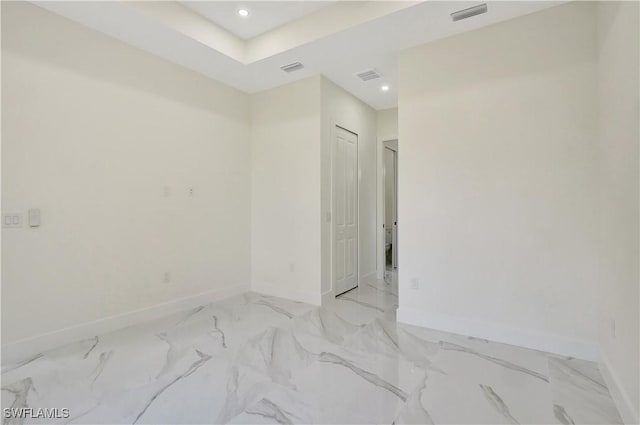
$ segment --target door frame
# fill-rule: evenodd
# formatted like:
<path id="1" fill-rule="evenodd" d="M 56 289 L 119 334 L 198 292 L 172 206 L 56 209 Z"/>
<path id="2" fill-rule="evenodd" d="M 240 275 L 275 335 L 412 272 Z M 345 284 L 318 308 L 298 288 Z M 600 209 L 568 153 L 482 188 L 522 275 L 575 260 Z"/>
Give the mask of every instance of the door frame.
<path id="1" fill-rule="evenodd" d="M 387 148 L 389 143 L 398 143 L 399 138 L 378 138 L 377 155 L 377 182 L 378 186 L 377 195 L 377 207 L 378 211 L 377 216 L 377 250 L 376 254 L 377 258 L 377 275 L 378 279 L 384 279 L 386 267 L 385 250 L 385 229 L 383 226 L 385 223 L 385 191 L 384 187 L 385 183 L 384 178 L 384 150 Z M 399 158 L 398 156 L 399 144 L 396 150 L 396 205 L 398 208 L 398 166 Z M 396 220 L 398 217 L 398 210 L 396 210 Z"/>
<path id="2" fill-rule="evenodd" d="M 397 257 L 398 247 L 398 192 L 398 148 L 388 144 L 391 142 L 397 142 L 397 138 L 392 140 L 384 141 L 382 145 L 383 158 L 382 165 L 383 174 L 382 195 L 382 200 L 383 221 L 382 225 L 383 231 L 383 238 L 382 247 L 385 260 L 383 266 L 383 277 L 385 276 L 386 270 L 386 253 L 384 250 L 385 246 L 386 218 L 386 175 L 387 171 L 384 159 L 384 153 L 386 148 L 394 153 L 394 191 L 395 213 L 395 237 L 392 254 L 392 261 L 393 271 L 398 269 Z"/>
<path id="3" fill-rule="evenodd" d="M 356 260 L 357 264 L 356 271 L 356 288 L 360 286 L 360 268 L 361 266 L 360 257 L 360 181 L 361 175 L 359 153 L 360 137 L 358 133 L 335 121 L 332 121 L 331 126 L 330 166 L 330 203 L 331 207 L 330 236 L 331 293 L 333 299 L 339 295 L 336 291 L 335 270 L 335 263 L 334 259 L 335 249 L 335 231 L 334 220 L 335 216 L 334 203 L 334 175 L 335 145 L 337 134 L 336 129 L 339 128 L 356 136 L 356 217 L 357 221 L 356 228 Z"/>

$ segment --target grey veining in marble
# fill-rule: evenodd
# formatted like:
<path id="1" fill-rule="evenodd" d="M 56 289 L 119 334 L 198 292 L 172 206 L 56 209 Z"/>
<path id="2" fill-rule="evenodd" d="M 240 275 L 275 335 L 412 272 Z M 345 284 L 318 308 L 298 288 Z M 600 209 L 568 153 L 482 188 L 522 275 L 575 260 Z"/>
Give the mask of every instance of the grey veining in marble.
<path id="1" fill-rule="evenodd" d="M 294 318 L 293 314 L 278 306 L 266 300 L 260 300 L 255 303 L 257 304 L 266 306 L 272 309 L 272 310 L 281 314 L 288 318 Z"/>
<path id="2" fill-rule="evenodd" d="M 512 415 L 508 406 L 504 402 L 500 396 L 494 391 L 492 387 L 485 385 L 480 384 L 480 387 L 486 398 L 489 402 L 509 423 L 514 424 L 520 424 Z"/>
<path id="3" fill-rule="evenodd" d="M 178 322 L 177 325 L 181 325 L 182 323 L 186 322 L 191 318 L 199 313 L 205 309 L 205 307 L 203 306 L 199 306 L 192 310 L 187 313 L 187 315 Z"/>
<path id="4" fill-rule="evenodd" d="M 254 415 L 259 415 L 265 418 L 274 420 L 280 424 L 293 424 L 294 422 L 291 418 L 291 414 L 283 410 L 268 399 L 264 398 L 260 400 L 260 402 L 254 405 L 245 412 Z"/>
<path id="5" fill-rule="evenodd" d="M 4 374 L 36 361 L 42 358 L 43 358 L 43 354 L 39 352 L 39 354 L 21 361 L 2 369 L 2 374 Z"/>
<path id="6" fill-rule="evenodd" d="M 51 419 L 51 423 L 90 424 L 260 423 L 411 424 L 516 424 L 571 424 L 622 423 L 596 364 L 483 340 L 399 324 L 394 320 L 398 297 L 397 285 L 380 281 L 361 286 L 321 308 L 279 298 L 249 293 L 112 333 L 100 335 L 24 359 L 2 369 L 2 408 L 69 408 L 70 418 Z M 4 419 L 2 424 L 43 423 L 41 419 Z"/>
<path id="7" fill-rule="evenodd" d="M 567 413 L 564 407 L 556 404 L 554 404 L 554 414 L 559 421 L 563 424 L 568 425 L 574 425 L 575 423 Z"/>
<path id="8" fill-rule="evenodd" d="M 26 378 L 11 385 L 6 387 L 2 387 L 2 391 L 10 394 L 13 398 L 13 399 L 9 407 L 12 408 L 20 408 L 28 406 L 27 401 L 28 396 L 33 387 L 33 383 L 31 378 Z M 3 408 L 5 405 L 3 402 Z"/>
<path id="9" fill-rule="evenodd" d="M 491 362 L 510 369 L 520 372 L 525 373 L 544 381 L 549 382 L 547 377 L 539 373 L 505 360 L 483 354 L 462 346 L 441 340 L 440 344 L 443 349 L 446 350 L 460 351 L 474 355 Z"/>
<path id="10" fill-rule="evenodd" d="M 92 352 L 97 346 L 99 342 L 99 337 L 97 336 L 93 338 L 93 343 L 87 352 L 84 354 L 83 359 L 87 359 Z"/>
<path id="11" fill-rule="evenodd" d="M 422 386 L 411 394 L 405 404 L 400 411 L 400 412 L 396 417 L 393 422 L 394 425 L 398 423 L 409 424 L 426 424 L 433 425 L 434 422 L 431 416 L 420 401 L 424 390 L 427 384 L 426 378 Z"/>
<path id="12" fill-rule="evenodd" d="M 550 375 L 552 383 L 552 391 L 554 403 L 554 415 L 562 424 L 622 424 L 623 422 L 617 410 L 610 394 L 596 364 L 587 361 L 570 358 L 553 358 L 549 360 Z"/>
<path id="13" fill-rule="evenodd" d="M 385 381 L 377 375 L 360 368 L 349 361 L 337 355 L 330 353 L 324 352 L 319 355 L 319 361 L 341 365 L 345 367 L 372 384 L 388 391 L 395 395 L 404 402 L 407 398 L 407 394 L 399 388 L 390 383 Z"/>
<path id="14" fill-rule="evenodd" d="M 98 363 L 93 373 L 93 378 L 91 384 L 93 386 L 105 369 L 106 365 L 114 351 L 109 351 L 100 353 Z"/>
<path id="15" fill-rule="evenodd" d="M 196 351 L 199 357 L 199 359 L 192 364 L 187 371 L 179 375 L 172 380 L 168 383 L 160 388 L 151 398 L 137 416 L 133 423 L 137 423 L 140 419 L 145 413 L 151 404 L 165 391 L 180 380 L 185 378 L 197 371 L 205 363 L 211 359 L 212 357 L 197 350 Z"/>
<path id="16" fill-rule="evenodd" d="M 214 322 L 213 325 L 213 332 L 217 333 L 221 338 L 221 343 L 222 347 L 226 349 L 227 348 L 225 336 L 224 332 L 218 327 L 218 320 L 217 316 L 213 315 L 212 316 Z"/>

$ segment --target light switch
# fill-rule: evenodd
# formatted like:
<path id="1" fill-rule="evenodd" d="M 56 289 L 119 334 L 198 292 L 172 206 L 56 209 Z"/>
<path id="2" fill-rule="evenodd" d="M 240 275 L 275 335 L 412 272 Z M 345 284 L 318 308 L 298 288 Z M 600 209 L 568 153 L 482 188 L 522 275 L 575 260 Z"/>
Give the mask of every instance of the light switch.
<path id="1" fill-rule="evenodd" d="M 17 213 L 5 213 L 4 215 L 3 213 L 2 227 L 5 228 L 18 228 L 22 227 L 22 225 L 21 214 Z"/>
<path id="2" fill-rule="evenodd" d="M 29 226 L 32 227 L 39 227 L 40 225 L 40 209 L 34 208 L 30 209 L 29 209 L 28 213 L 29 221 Z"/>

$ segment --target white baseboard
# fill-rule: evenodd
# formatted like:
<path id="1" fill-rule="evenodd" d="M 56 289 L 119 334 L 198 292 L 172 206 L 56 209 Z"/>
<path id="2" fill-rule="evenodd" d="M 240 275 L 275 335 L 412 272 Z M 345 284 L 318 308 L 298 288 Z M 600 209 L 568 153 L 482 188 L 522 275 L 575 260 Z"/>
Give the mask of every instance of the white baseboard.
<path id="1" fill-rule="evenodd" d="M 248 285 L 236 285 L 236 286 L 213 290 L 155 305 L 141 309 L 88 322 L 10 343 L 2 345 L 2 365 L 10 364 L 49 350 L 92 337 L 114 331 L 133 325 L 145 322 L 220 300 L 249 291 Z"/>
<path id="2" fill-rule="evenodd" d="M 602 361 L 600 364 L 600 370 L 603 377 L 604 378 L 610 393 L 623 420 L 626 425 L 638 424 L 640 420 L 639 412 L 636 411 L 630 396 L 621 384 L 619 377 L 612 365 L 606 354 L 602 353 Z"/>
<path id="3" fill-rule="evenodd" d="M 322 296 L 319 291 L 317 294 L 299 291 L 291 290 L 289 288 L 270 284 L 263 282 L 254 281 L 251 285 L 251 291 L 261 294 L 278 297 L 295 301 L 298 301 L 314 305 L 320 306 L 322 302 Z"/>
<path id="4" fill-rule="evenodd" d="M 331 302 L 331 301 L 335 299 L 335 292 L 334 290 L 330 290 L 323 293 L 321 301 L 322 301 L 322 306 L 324 306 Z"/>
<path id="5" fill-rule="evenodd" d="M 493 341 L 552 353 L 597 362 L 601 359 L 597 344 L 585 341 L 571 340 L 560 336 L 523 329 L 518 329 L 497 324 L 483 323 L 474 320 L 434 314 L 420 310 L 400 307 L 397 311 L 397 318 L 399 322 L 452 333 L 486 339 Z"/>

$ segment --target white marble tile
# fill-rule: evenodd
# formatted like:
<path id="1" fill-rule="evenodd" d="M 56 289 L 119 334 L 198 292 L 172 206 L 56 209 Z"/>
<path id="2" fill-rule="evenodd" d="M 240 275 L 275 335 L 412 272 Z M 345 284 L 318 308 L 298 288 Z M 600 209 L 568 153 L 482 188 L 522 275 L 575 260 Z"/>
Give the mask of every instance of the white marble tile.
<path id="1" fill-rule="evenodd" d="M 255 420 L 253 416 L 260 416 L 259 421 L 301 421 L 305 423 L 358 423 L 391 422 L 408 398 L 425 380 L 425 370 L 412 361 L 402 356 L 399 350 L 394 348 L 399 343 L 391 341 L 370 344 L 365 343 L 384 328 L 375 322 L 364 327 L 347 324 L 328 310 L 320 309 L 299 322 L 302 326 L 293 325 L 290 330 L 268 331 L 256 346 L 261 346 L 255 362 L 263 372 L 279 384 L 232 420 L 239 423 Z M 413 346 L 403 342 L 404 349 L 410 353 Z M 386 322 L 392 329 L 388 331 L 394 334 L 395 323 Z"/>
<path id="2" fill-rule="evenodd" d="M 299 398 L 297 398 L 295 392 L 280 388 L 276 388 L 260 397 L 244 410 L 230 420 L 228 423 L 235 424 L 291 424 L 298 423 L 305 424 L 314 423 L 313 415 L 308 406 L 303 403 Z"/>
<path id="3" fill-rule="evenodd" d="M 622 423 L 594 363 L 562 358 L 545 353 L 396 323 L 397 286 L 380 281 L 349 292 L 322 308 L 291 301 L 250 293 L 52 350 L 5 367 L 2 372 L 2 407 L 67 407 L 72 418 L 53 420 L 47 423 L 101 424 L 240 423 L 542 423 Z M 6 420 L 2 423 L 43 423 L 41 419 Z"/>
<path id="4" fill-rule="evenodd" d="M 552 387 L 553 410 L 558 421 L 563 424 L 623 424 L 614 402 L 596 364 L 588 361 L 568 358 L 550 358 L 549 364 Z"/>
<path id="5" fill-rule="evenodd" d="M 263 400 L 268 400 L 270 405 L 274 405 L 289 418 L 280 423 L 390 423 L 406 400 L 407 394 L 404 390 L 376 375 L 363 369 L 344 358 L 336 355 L 325 355 L 308 367 L 295 373 L 292 380 L 293 388 L 276 388 L 257 401 L 261 408 L 265 407 Z M 244 423 L 251 422 L 250 415 L 259 408 L 255 403 L 232 421 L 236 423 Z"/>
<path id="6" fill-rule="evenodd" d="M 441 348 L 446 351 L 466 353 L 470 356 L 486 360 L 492 363 L 525 371 L 532 376 L 536 376 L 548 381 L 548 354 L 540 351 L 528 349 L 511 345 L 493 342 L 483 339 L 448 333 L 404 324 L 400 324 L 399 327 L 418 338 L 438 343 Z"/>
<path id="7" fill-rule="evenodd" d="M 538 352 L 515 350 L 511 347 L 480 340 L 402 325 L 400 329 L 417 338 L 423 339 L 438 347 L 434 354 L 429 356 L 428 377 L 420 391 L 419 397 L 414 396 L 397 419 L 397 423 L 411 423 L 426 414 L 436 423 L 555 423 L 550 407 L 551 400 L 547 366 L 547 357 Z M 464 409 L 454 407 L 464 405 Z"/>
<path id="8" fill-rule="evenodd" d="M 372 353 L 377 357 L 386 357 L 396 361 L 407 361 L 425 370 L 430 369 L 433 359 L 440 350 L 440 345 L 436 342 L 422 339 L 408 332 L 394 321 L 389 320 L 385 317 L 381 317 L 372 321 L 350 339 L 346 345 L 350 349 L 365 353 Z"/>
<path id="9" fill-rule="evenodd" d="M 369 323 L 380 316 L 394 321 L 397 307 L 398 298 L 391 295 L 387 295 L 371 287 L 363 286 L 338 296 L 335 300 L 324 307 L 334 312 L 337 316 L 350 323 L 357 325 L 364 325 Z"/>
<path id="10" fill-rule="evenodd" d="M 325 308 L 317 308 L 307 314 L 297 317 L 291 321 L 291 331 L 300 345 L 307 351 L 317 355 L 326 351 L 333 351 L 340 347 L 344 346 L 349 339 L 356 333 L 362 329 L 365 325 L 357 325 L 347 321 L 338 316 L 333 310 Z"/>
<path id="11" fill-rule="evenodd" d="M 358 304 L 373 310 L 376 310 L 380 313 L 389 313 L 395 311 L 398 306 L 398 296 L 394 291 L 387 287 L 387 283 L 381 282 L 373 284 L 366 284 L 353 290 L 340 295 L 337 299 L 340 300 L 347 300 Z"/>

